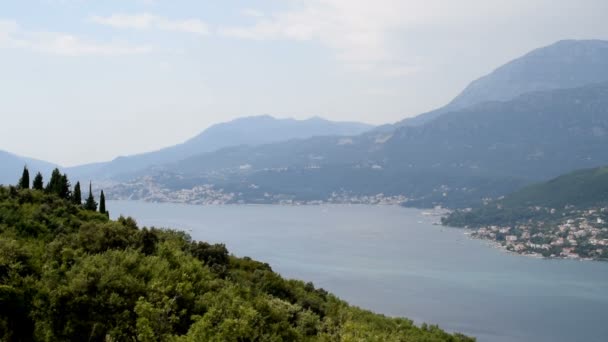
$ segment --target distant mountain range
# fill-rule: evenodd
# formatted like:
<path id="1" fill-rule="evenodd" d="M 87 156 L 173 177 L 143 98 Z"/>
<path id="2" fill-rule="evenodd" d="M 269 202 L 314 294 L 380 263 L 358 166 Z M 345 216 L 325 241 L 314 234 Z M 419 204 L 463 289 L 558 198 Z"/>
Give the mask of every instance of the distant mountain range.
<path id="1" fill-rule="evenodd" d="M 187 190 L 202 186 L 213 188 L 212 194 L 234 201 L 270 203 L 284 200 L 311 201 L 376 195 L 408 197 L 408 205 L 420 206 L 444 205 L 458 207 L 475 205 L 486 197 L 498 197 L 532 183 L 545 180 L 573 170 L 608 165 L 608 41 L 564 41 L 536 50 L 501 67 L 471 84 L 447 106 L 398 123 L 377 128 L 357 123 L 336 123 L 317 118 L 301 121 L 276 119 L 266 116 L 245 118 L 214 126 L 183 144 L 149 153 L 119 158 L 107 163 L 92 164 L 66 169 L 71 178 L 111 180 L 120 187 L 120 192 L 131 199 L 157 188 L 165 192 Z"/>
<path id="2" fill-rule="evenodd" d="M 442 116 L 420 127 L 403 127 L 389 133 L 368 133 L 353 137 L 322 137 L 264 145 L 232 147 L 192 157 L 157 170 L 158 181 L 166 187 L 176 189 L 189 188 L 198 184 L 216 184 L 222 187 L 253 196 L 248 200 L 266 193 L 279 194 L 283 197 L 298 199 L 323 199 L 336 192 L 370 195 L 380 193 L 387 195 L 405 194 L 413 198 L 412 205 L 434 205 L 467 206 L 483 197 L 501 195 L 533 182 L 550 178 L 575 169 L 608 164 L 608 82 L 579 88 L 528 93 L 506 102 L 488 102 Z"/>
<path id="3" fill-rule="evenodd" d="M 608 41 L 594 40 L 563 40 L 549 46 L 537 49 L 498 68 L 493 72 L 474 81 L 465 88 L 458 96 L 445 106 L 439 109 L 400 121 L 396 126 L 418 126 L 428 122 L 446 113 L 463 109 L 478 104 L 491 101 L 504 101 L 511 100 L 524 93 L 557 89 L 574 88 L 590 84 L 603 82 L 608 80 Z"/>
<path id="4" fill-rule="evenodd" d="M 0 151 L 0 184 L 16 184 L 24 166 L 28 166 L 32 178 L 38 172 L 50 175 L 53 168 L 57 167 L 56 165 L 44 161 L 20 156 L 4 151 Z"/>
<path id="5" fill-rule="evenodd" d="M 176 162 L 201 153 L 211 152 L 223 148 L 231 146 L 243 146 L 266 144 L 275 142 L 329 135 L 356 135 L 373 128 L 373 126 L 355 122 L 338 122 L 330 121 L 317 117 L 305 120 L 285 119 L 279 119 L 266 115 L 240 118 L 229 122 L 213 125 L 198 135 L 181 144 L 161 149 L 162 150 L 117 158 L 109 162 L 89 164 L 65 169 L 73 178 L 90 179 L 106 179 L 120 177 L 124 178 L 135 172 L 153 166 Z"/>

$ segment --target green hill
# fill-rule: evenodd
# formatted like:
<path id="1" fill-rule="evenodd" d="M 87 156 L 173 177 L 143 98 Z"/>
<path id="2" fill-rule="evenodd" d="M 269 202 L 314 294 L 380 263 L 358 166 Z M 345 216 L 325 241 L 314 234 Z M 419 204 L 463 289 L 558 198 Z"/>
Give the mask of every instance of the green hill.
<path id="1" fill-rule="evenodd" d="M 510 225 L 531 221 L 558 221 L 565 217 L 570 217 L 573 212 L 593 208 L 606 206 L 608 202 L 608 166 L 590 169 L 580 170 L 560 176 L 549 181 L 532 185 L 510 194 L 499 200 L 490 202 L 485 205 L 469 211 L 460 210 L 453 213 L 444 220 L 445 225 L 479 227 L 489 225 Z M 542 208 L 547 210 L 538 210 Z"/>
<path id="2" fill-rule="evenodd" d="M 121 217 L 114 222 L 101 213 L 84 210 L 81 206 L 42 191 L 0 187 L 0 340 L 9 341 L 474 341 L 466 336 L 447 333 L 434 326 L 416 326 L 408 319 L 386 317 L 353 307 L 309 283 L 281 278 L 267 264 L 230 255 L 224 246 L 192 241 L 184 232 L 138 227 L 134 219 Z"/>
<path id="3" fill-rule="evenodd" d="M 442 220 L 443 225 L 472 228 L 471 236 L 494 241 L 508 250 L 522 254 L 541 255 L 547 257 L 581 258 L 599 260 L 608 260 L 608 186 L 608 166 L 577 171 L 558 177 L 549 181 L 529 186 L 498 200 L 490 201 L 482 206 L 472 209 L 456 210 Z"/>
<path id="4" fill-rule="evenodd" d="M 539 206 L 555 208 L 561 208 L 568 205 L 583 208 L 605 204 L 608 200 L 608 166 L 577 171 L 558 177 L 547 182 L 532 185 L 505 197 L 501 204 L 508 207 L 527 206 Z"/>

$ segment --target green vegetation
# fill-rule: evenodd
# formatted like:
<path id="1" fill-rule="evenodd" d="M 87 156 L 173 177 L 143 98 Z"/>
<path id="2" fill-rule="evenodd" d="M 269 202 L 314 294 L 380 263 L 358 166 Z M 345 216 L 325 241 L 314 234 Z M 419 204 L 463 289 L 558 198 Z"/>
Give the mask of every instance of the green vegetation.
<path id="1" fill-rule="evenodd" d="M 443 224 L 458 227 L 465 227 L 476 229 L 472 236 L 498 241 L 508 249 L 518 252 L 530 254 L 539 254 L 549 257 L 593 258 L 599 260 L 608 260 L 608 195 L 608 166 L 577 171 L 556 178 L 547 182 L 532 185 L 496 201 L 491 201 L 480 207 L 469 210 L 457 210 L 442 220 Z"/>
<path id="2" fill-rule="evenodd" d="M 497 201 L 490 202 L 485 205 L 470 211 L 456 211 L 443 221 L 446 225 L 463 226 L 477 227 L 487 225 L 510 225 L 528 222 L 532 220 L 541 221 L 554 221 L 570 215 L 568 213 L 591 208 L 606 206 L 608 202 L 608 167 L 599 167 L 599 168 L 580 170 L 561 176 L 547 182 L 531 185 L 513 193 Z M 540 208 L 550 209 L 544 211 Z"/>
<path id="3" fill-rule="evenodd" d="M 23 171 L 22 176 L 19 181 L 18 186 L 19 188 L 24 189 L 29 189 L 30 185 L 30 180 L 29 171 L 27 167 L 28 166 L 25 166 Z"/>
<path id="4" fill-rule="evenodd" d="M 92 186 L 90 182 L 89 189 L 89 194 L 85 203 L 84 206 L 85 209 L 91 211 L 96 211 L 97 209 L 97 203 L 94 198 L 92 192 Z"/>
<path id="5" fill-rule="evenodd" d="M 101 190 L 99 208 L 99 212 L 108 216 L 109 216 L 109 212 L 107 212 L 105 202 L 105 196 L 103 190 Z"/>
<path id="6" fill-rule="evenodd" d="M 45 191 L 49 193 L 55 194 L 61 198 L 66 199 L 72 198 L 71 197 L 70 184 L 68 180 L 66 175 L 60 173 L 59 169 L 55 168 L 52 173 L 51 178 L 47 184 Z"/>
<path id="7" fill-rule="evenodd" d="M 547 182 L 533 185 L 516 192 L 504 198 L 502 202 L 504 206 L 512 207 L 523 206 L 537 206 L 557 208 L 561 208 L 567 206 L 573 206 L 579 208 L 584 208 L 606 204 L 608 203 L 608 166 L 596 168 L 576 171 L 556 178 Z"/>
<path id="8" fill-rule="evenodd" d="M 44 185 L 43 182 L 43 177 L 41 173 L 39 172 L 38 172 L 35 177 L 32 186 L 32 188 L 36 190 L 43 190 Z"/>
<path id="9" fill-rule="evenodd" d="M 72 202 L 77 205 L 81 205 L 82 203 L 82 199 L 80 182 L 77 182 L 75 186 L 74 185 L 74 190 L 72 196 Z"/>
<path id="10" fill-rule="evenodd" d="M 474 339 L 458 334 L 449 334 L 434 326 L 415 326 L 411 320 L 381 316 L 349 305 L 310 283 L 283 279 L 266 264 L 246 258 L 231 257 L 224 246 L 192 241 L 184 232 L 138 227 L 134 219 L 121 217 L 115 221 L 100 213 L 88 210 L 53 191 L 40 191 L 0 186 L 0 340 L 14 341 L 328 341 L 470 341 Z"/>

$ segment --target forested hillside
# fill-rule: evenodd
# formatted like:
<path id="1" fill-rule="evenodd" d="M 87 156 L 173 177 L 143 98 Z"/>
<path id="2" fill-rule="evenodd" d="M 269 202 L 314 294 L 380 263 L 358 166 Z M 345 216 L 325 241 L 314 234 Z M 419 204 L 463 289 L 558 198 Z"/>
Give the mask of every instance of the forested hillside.
<path id="1" fill-rule="evenodd" d="M 486 225 L 510 225 L 532 221 L 548 221 L 563 220 L 567 213 L 594 208 L 600 208 L 608 206 L 608 166 L 590 169 L 580 170 L 560 176 L 549 181 L 531 185 L 495 201 L 490 202 L 485 205 L 464 211 L 456 211 L 444 220 L 446 224 L 458 226 L 480 227 Z M 549 210 L 541 210 L 537 208 L 545 208 Z"/>
<path id="2" fill-rule="evenodd" d="M 47 190 L 0 186 L 0 340 L 7 341 L 365 341 L 470 341 L 474 339 L 457 334 L 449 334 L 434 326 L 416 326 L 408 319 L 386 317 L 353 307 L 310 283 L 282 278 L 267 264 L 230 255 L 224 246 L 194 241 L 183 232 L 139 227 L 134 219 L 122 217 L 115 221 L 109 220 L 107 215 L 84 208 L 82 204 Z"/>
<path id="3" fill-rule="evenodd" d="M 532 185 L 499 199 L 475 208 L 455 211 L 441 221 L 446 225 L 473 228 L 473 236 L 496 241 L 512 251 L 528 254 L 539 254 L 549 257 L 590 258 L 598 260 L 608 260 L 608 186 L 608 166 L 599 168 L 580 170 L 561 176 L 549 181 Z"/>

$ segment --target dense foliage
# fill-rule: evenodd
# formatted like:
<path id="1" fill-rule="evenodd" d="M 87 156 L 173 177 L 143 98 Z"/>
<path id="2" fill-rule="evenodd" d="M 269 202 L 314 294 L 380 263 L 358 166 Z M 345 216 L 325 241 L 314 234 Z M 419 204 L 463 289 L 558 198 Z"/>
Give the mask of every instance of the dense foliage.
<path id="1" fill-rule="evenodd" d="M 453 212 L 447 217 L 442 219 L 443 224 L 458 227 L 467 227 L 473 229 L 472 236 L 495 241 L 509 250 L 524 254 L 542 255 L 548 257 L 586 258 L 598 260 L 608 260 L 608 166 L 600 168 L 581 170 L 558 177 L 552 180 L 527 187 L 498 200 L 490 201 L 484 205 L 473 209 L 458 210 Z"/>
<path id="2" fill-rule="evenodd" d="M 11 187 L 0 187 L 0 340 L 15 341 L 467 341 L 474 340 L 459 334 L 449 334 L 434 326 L 417 327 L 410 320 L 386 317 L 353 307 L 309 283 L 283 279 L 266 264 L 249 259 L 230 256 L 224 246 L 193 241 L 183 232 L 138 227 L 134 219 L 122 217 L 113 221 L 103 214 L 85 209 L 52 193 Z"/>

